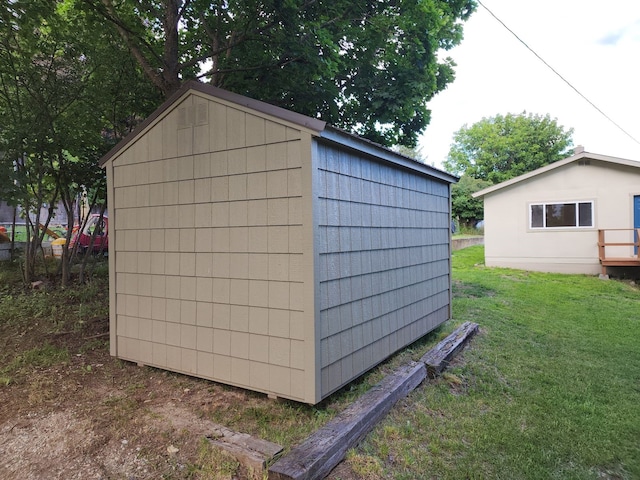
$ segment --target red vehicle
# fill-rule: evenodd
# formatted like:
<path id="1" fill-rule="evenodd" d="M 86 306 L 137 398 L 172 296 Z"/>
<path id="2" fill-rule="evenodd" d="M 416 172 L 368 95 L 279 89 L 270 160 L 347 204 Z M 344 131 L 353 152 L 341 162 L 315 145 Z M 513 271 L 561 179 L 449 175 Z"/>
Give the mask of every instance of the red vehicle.
<path id="1" fill-rule="evenodd" d="M 93 245 L 93 252 L 97 253 L 101 252 L 108 253 L 108 218 L 104 215 L 100 223 L 100 214 L 92 214 L 89 218 L 85 226 L 81 232 L 76 232 L 72 237 L 70 246 L 72 249 L 76 242 L 79 242 L 78 250 L 82 252 L 86 252 L 91 244 L 91 239 L 95 231 L 95 237 Z"/>

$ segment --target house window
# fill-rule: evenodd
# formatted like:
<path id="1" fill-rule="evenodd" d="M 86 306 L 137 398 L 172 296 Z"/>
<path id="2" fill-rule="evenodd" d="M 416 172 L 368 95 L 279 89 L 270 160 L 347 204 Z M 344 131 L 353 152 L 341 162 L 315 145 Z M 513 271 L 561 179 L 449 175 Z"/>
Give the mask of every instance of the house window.
<path id="1" fill-rule="evenodd" d="M 530 204 L 530 228 L 534 229 L 549 228 L 585 228 L 594 226 L 593 215 L 593 202 L 576 202 L 554 203 Z"/>

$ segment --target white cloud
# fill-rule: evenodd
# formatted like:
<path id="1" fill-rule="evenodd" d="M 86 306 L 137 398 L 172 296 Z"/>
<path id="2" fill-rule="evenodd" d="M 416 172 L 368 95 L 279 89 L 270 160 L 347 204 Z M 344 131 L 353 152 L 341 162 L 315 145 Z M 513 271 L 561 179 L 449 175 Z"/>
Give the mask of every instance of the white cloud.
<path id="1" fill-rule="evenodd" d="M 640 160 L 640 145 L 619 130 L 547 67 L 482 7 L 478 9 L 465 26 L 465 38 L 460 46 L 448 53 L 458 64 L 455 81 L 429 103 L 432 113 L 431 123 L 419 143 L 428 162 L 439 166 L 446 157 L 454 132 L 465 124 L 471 125 L 481 119 L 499 114 L 526 112 L 551 115 L 567 128 L 574 127 L 574 143 L 584 145 L 587 151 Z M 637 60 L 640 49 L 640 3 L 636 0 L 612 0 L 606 3 L 592 0 L 483 0 L 484 4 L 539 55 L 585 96 L 633 136 L 640 141 L 640 65 Z"/>

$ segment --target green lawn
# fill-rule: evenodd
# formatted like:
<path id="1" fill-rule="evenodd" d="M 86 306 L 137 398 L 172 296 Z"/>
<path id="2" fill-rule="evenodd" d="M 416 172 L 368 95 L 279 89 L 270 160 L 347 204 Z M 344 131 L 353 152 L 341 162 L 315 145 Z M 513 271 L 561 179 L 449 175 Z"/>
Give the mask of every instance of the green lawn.
<path id="1" fill-rule="evenodd" d="M 26 227 L 23 225 L 17 225 L 15 232 L 15 242 L 26 242 L 27 238 L 26 231 Z M 56 233 L 61 237 L 64 237 L 66 234 L 66 230 L 61 226 L 57 225 L 55 226 L 50 226 L 49 228 Z M 12 234 L 11 225 L 6 226 L 7 230 L 6 234 L 10 239 Z M 45 235 L 44 240 L 46 242 L 53 240 L 49 235 Z"/>
<path id="2" fill-rule="evenodd" d="M 399 365 L 418 359 L 457 325 L 468 320 L 480 323 L 481 331 L 443 377 L 419 387 L 407 399 L 401 400 L 386 419 L 348 457 L 349 479 L 485 479 L 640 479 L 640 291 L 635 285 L 583 276 L 568 276 L 483 267 L 483 246 L 454 251 L 454 319 L 315 407 L 290 402 L 274 402 L 258 394 L 240 393 L 231 388 L 178 375 L 165 376 L 180 385 L 178 391 L 205 389 L 215 398 L 229 397 L 224 406 L 201 413 L 208 419 L 232 429 L 264 438 L 291 448 Z M 103 363 L 100 369 L 80 373 L 80 379 L 105 374 L 113 383 L 117 377 L 124 399 L 137 409 L 130 418 L 143 418 L 147 404 L 131 400 L 141 388 L 139 367 L 101 357 L 108 350 L 106 337 L 95 338 L 85 330 L 96 318 L 107 319 L 107 265 L 90 283 L 67 289 L 23 290 L 17 266 L 5 265 L 0 270 L 0 387 L 7 395 L 33 380 L 30 372 L 50 366 L 63 369 L 79 350 L 89 364 Z M 73 331 L 87 345 L 66 347 Z M 129 438 L 128 425 L 114 422 L 123 438 Z M 77 397 L 75 389 L 57 390 Z M 108 414 L 98 408 L 96 415 Z"/>
<path id="3" fill-rule="evenodd" d="M 640 478 L 640 292 L 637 286 L 616 281 L 604 281 L 588 276 L 548 274 L 483 267 L 483 247 L 479 246 L 454 252 L 454 323 L 470 320 L 479 323 L 482 331 L 463 354 L 463 361 L 449 369 L 443 377 L 414 391 L 406 401 L 402 402 L 350 457 L 352 468 L 364 477 L 410 479 L 420 478 L 589 479 L 613 479 Z"/>

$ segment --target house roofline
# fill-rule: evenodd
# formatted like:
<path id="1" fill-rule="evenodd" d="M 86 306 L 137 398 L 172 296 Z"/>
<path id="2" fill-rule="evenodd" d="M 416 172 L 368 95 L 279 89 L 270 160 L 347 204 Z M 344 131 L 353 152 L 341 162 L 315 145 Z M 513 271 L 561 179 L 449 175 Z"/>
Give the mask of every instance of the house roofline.
<path id="1" fill-rule="evenodd" d="M 471 194 L 473 198 L 478 198 L 529 179 L 539 175 L 564 166 L 570 163 L 584 159 L 596 160 L 614 164 L 640 168 L 640 163 L 639 161 L 610 156 L 583 151 L 566 158 L 513 178 Z"/>

